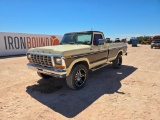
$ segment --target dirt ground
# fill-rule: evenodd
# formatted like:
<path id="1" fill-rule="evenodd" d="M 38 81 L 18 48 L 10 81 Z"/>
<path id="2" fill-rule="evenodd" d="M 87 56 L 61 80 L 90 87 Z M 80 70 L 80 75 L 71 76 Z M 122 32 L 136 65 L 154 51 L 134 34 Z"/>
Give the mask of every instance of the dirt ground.
<path id="1" fill-rule="evenodd" d="M 61 120 L 65 119 L 88 120 L 154 120 L 160 120 L 160 49 L 151 49 L 149 45 L 140 45 L 137 47 L 132 47 L 128 45 L 128 56 L 123 56 L 123 64 L 122 68 L 117 70 L 112 68 L 111 65 L 108 66 L 96 71 L 89 74 L 89 79 L 85 87 L 78 91 L 72 90 L 68 88 L 66 84 L 65 79 L 59 79 L 53 78 L 46 80 L 40 78 L 34 71 L 27 69 L 26 63 L 28 62 L 25 56 L 0 58 L 0 120 L 39 120 L 43 119 L 48 120 Z"/>

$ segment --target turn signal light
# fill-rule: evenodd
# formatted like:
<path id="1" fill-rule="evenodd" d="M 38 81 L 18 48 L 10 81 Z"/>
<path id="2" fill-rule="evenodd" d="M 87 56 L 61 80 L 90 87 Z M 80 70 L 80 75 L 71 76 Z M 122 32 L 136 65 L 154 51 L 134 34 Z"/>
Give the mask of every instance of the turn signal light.
<path id="1" fill-rule="evenodd" d="M 29 62 L 34 62 L 31 60 L 29 60 Z"/>
<path id="2" fill-rule="evenodd" d="M 66 60 L 67 59 L 71 58 L 71 56 L 65 56 Z"/>
<path id="3" fill-rule="evenodd" d="M 57 68 L 64 69 L 65 67 L 66 66 L 62 66 L 56 65 L 55 68 Z"/>

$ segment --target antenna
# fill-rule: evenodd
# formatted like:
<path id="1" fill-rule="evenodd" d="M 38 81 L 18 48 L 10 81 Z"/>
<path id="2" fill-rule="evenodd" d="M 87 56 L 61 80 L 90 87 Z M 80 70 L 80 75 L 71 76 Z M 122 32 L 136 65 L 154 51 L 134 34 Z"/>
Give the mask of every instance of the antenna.
<path id="1" fill-rule="evenodd" d="M 92 27 L 91 30 L 92 32 Z"/>

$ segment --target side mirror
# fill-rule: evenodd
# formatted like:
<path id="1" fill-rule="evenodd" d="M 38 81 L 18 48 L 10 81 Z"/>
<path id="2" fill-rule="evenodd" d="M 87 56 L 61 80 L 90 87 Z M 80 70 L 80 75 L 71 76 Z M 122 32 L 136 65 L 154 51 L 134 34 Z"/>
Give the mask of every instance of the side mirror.
<path id="1" fill-rule="evenodd" d="M 106 39 L 99 39 L 99 45 L 103 45 L 106 41 Z"/>

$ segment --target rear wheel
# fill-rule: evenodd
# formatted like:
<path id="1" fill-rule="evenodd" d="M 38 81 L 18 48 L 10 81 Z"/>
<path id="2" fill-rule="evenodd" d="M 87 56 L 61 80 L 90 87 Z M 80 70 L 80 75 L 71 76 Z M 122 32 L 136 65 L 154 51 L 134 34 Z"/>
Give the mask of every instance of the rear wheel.
<path id="1" fill-rule="evenodd" d="M 39 72 L 36 73 L 42 78 L 47 79 L 48 79 L 52 77 L 52 76 L 47 75 Z"/>
<path id="2" fill-rule="evenodd" d="M 112 64 L 113 68 L 118 69 L 121 67 L 122 63 L 122 57 L 119 53 L 115 60 L 113 60 Z"/>
<path id="3" fill-rule="evenodd" d="M 68 86 L 72 89 L 76 89 L 77 90 L 82 88 L 85 84 L 88 77 L 88 71 L 86 67 L 84 65 L 80 64 L 79 65 L 75 65 L 71 71 L 69 75 L 69 76 L 66 77 L 66 81 Z"/>

